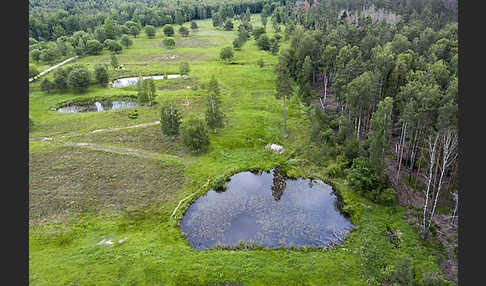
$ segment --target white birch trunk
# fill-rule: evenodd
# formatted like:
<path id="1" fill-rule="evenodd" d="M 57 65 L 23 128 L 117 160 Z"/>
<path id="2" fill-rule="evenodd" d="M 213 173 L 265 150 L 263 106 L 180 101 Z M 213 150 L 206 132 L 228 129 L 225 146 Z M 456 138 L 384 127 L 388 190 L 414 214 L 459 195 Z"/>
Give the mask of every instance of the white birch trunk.
<path id="1" fill-rule="evenodd" d="M 428 204 L 428 200 L 429 196 L 431 181 L 432 181 L 434 162 L 435 164 L 435 156 L 437 141 L 439 137 L 439 133 L 437 133 L 433 145 L 431 141 L 432 141 L 431 134 L 428 138 L 429 151 L 430 161 L 429 172 L 427 178 L 427 187 L 425 195 L 425 201 L 423 219 L 423 230 L 425 233 L 426 227 L 425 229 L 426 223 L 426 212 Z"/>

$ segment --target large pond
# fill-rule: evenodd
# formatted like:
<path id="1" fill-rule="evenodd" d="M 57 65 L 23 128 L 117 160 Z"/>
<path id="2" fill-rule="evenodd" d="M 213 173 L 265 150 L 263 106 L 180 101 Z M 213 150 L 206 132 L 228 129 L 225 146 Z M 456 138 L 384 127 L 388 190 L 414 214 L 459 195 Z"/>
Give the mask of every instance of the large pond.
<path id="1" fill-rule="evenodd" d="M 113 81 L 111 85 L 113 87 L 117 88 L 124 87 L 136 84 L 139 80 L 140 77 L 129 77 L 125 78 L 121 78 Z M 164 78 L 164 75 L 157 75 L 153 76 L 146 76 L 142 77 L 143 80 L 147 79 L 160 80 Z M 167 75 L 167 79 L 171 79 L 175 78 L 184 77 L 183 75 L 178 74 L 175 74 L 171 75 Z"/>
<path id="2" fill-rule="evenodd" d="M 58 112 L 65 113 L 90 112 L 98 112 L 107 110 L 114 109 L 124 108 L 132 106 L 137 106 L 140 104 L 135 101 L 111 100 L 105 100 L 103 101 L 99 101 L 92 103 L 81 103 L 83 102 L 68 104 L 70 105 L 63 106 L 57 109 Z"/>
<path id="3" fill-rule="evenodd" d="M 301 178 L 295 179 L 290 179 L 276 169 L 269 171 L 252 172 L 248 171 L 235 174 L 231 177 L 226 190 L 218 192 L 212 189 L 200 197 L 188 208 L 181 221 L 181 227 L 187 239 L 194 248 L 201 250 L 221 245 L 232 246 L 237 245 L 240 241 L 256 243 L 268 248 L 285 247 L 293 246 L 331 247 L 339 244 L 353 226 L 349 220 L 338 209 L 339 200 L 330 186 L 321 181 Z"/>

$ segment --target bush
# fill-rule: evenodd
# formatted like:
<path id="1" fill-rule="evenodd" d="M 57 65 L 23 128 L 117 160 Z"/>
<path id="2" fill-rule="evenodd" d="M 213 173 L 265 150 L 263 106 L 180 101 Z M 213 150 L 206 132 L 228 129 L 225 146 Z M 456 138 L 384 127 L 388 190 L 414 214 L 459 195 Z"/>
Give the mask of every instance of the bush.
<path id="1" fill-rule="evenodd" d="M 187 37 L 189 34 L 189 28 L 188 30 L 185 26 L 181 26 L 179 29 L 179 32 L 182 36 Z"/>
<path id="2" fill-rule="evenodd" d="M 120 39 L 120 43 L 127 48 L 133 44 L 133 42 L 130 38 L 129 36 L 125 35 L 123 35 Z"/>
<path id="3" fill-rule="evenodd" d="M 223 192 L 227 189 L 226 180 L 224 177 L 219 177 L 217 178 L 216 178 L 211 187 L 211 188 L 217 192 Z"/>
<path id="4" fill-rule="evenodd" d="M 182 140 L 184 145 L 194 152 L 201 153 L 206 152 L 209 148 L 210 143 L 208 130 L 204 121 L 196 118 L 191 118 L 183 125 Z"/>
<path id="5" fill-rule="evenodd" d="M 395 201 L 395 192 L 393 188 L 388 187 L 389 183 L 386 178 L 381 180 L 376 170 L 372 166 L 368 160 L 361 157 L 354 159 L 351 168 L 346 171 L 348 183 L 352 188 L 355 191 L 374 202 L 385 205 L 392 205 Z"/>
<path id="6" fill-rule="evenodd" d="M 164 46 L 169 49 L 171 49 L 175 47 L 175 40 L 172 38 L 164 38 L 163 41 Z"/>
<path id="7" fill-rule="evenodd" d="M 220 54 L 220 58 L 225 61 L 228 62 L 232 59 L 234 55 L 232 47 L 225 47 L 221 49 Z"/>
<path id="8" fill-rule="evenodd" d="M 146 34 L 148 38 L 154 38 L 156 31 L 154 26 L 150 25 L 146 25 L 144 28 L 145 34 Z"/>
<path id="9" fill-rule="evenodd" d="M 45 78 L 41 83 L 41 90 L 43 91 L 47 91 L 48 93 L 52 90 L 55 89 L 55 86 L 53 82 L 52 82 L 47 78 Z"/>
<path id="10" fill-rule="evenodd" d="M 233 30 L 234 26 L 232 21 L 231 20 L 227 20 L 224 25 L 224 30 L 229 31 Z"/>
<path id="11" fill-rule="evenodd" d="M 39 72 L 36 66 L 31 64 L 29 64 L 29 78 L 31 78 L 36 76 L 40 73 Z"/>
<path id="12" fill-rule="evenodd" d="M 267 35 L 264 34 L 260 36 L 259 37 L 257 41 L 257 45 L 261 50 L 265 50 L 266 51 L 270 50 L 271 44 L 269 39 Z"/>
<path id="13" fill-rule="evenodd" d="M 97 63 L 94 66 L 94 74 L 95 80 L 103 86 L 105 86 L 108 82 L 109 80 L 108 69 L 105 64 Z"/>
<path id="14" fill-rule="evenodd" d="M 191 21 L 191 26 L 190 26 L 192 30 L 198 29 L 198 26 L 196 22 L 195 21 Z"/>
<path id="15" fill-rule="evenodd" d="M 190 67 L 188 63 L 186 62 L 181 62 L 179 66 L 179 68 L 180 74 L 185 75 L 187 75 L 190 71 Z"/>
<path id="16" fill-rule="evenodd" d="M 257 63 L 260 68 L 263 68 L 264 66 L 264 62 L 263 58 L 260 58 Z"/>
<path id="17" fill-rule="evenodd" d="M 263 26 L 259 26 L 261 27 L 254 28 L 252 34 L 253 32 L 253 36 L 255 40 L 258 40 L 261 35 L 265 33 L 265 30 Z"/>
<path id="18" fill-rule="evenodd" d="M 163 31 L 166 36 L 173 36 L 174 34 L 174 29 L 172 25 L 166 24 L 165 26 L 164 24 Z"/>
<path id="19" fill-rule="evenodd" d="M 87 43 L 87 50 L 88 54 L 95 55 L 100 54 L 103 49 L 103 45 L 97 40 L 88 40 Z"/>
<path id="20" fill-rule="evenodd" d="M 89 87 L 90 82 L 91 78 L 91 74 L 88 69 L 84 66 L 77 66 L 69 73 L 67 82 L 69 88 L 76 89 L 80 91 L 83 91 Z"/>
<path id="21" fill-rule="evenodd" d="M 34 127 L 35 123 L 32 117 L 29 115 L 29 130 L 30 130 Z"/>

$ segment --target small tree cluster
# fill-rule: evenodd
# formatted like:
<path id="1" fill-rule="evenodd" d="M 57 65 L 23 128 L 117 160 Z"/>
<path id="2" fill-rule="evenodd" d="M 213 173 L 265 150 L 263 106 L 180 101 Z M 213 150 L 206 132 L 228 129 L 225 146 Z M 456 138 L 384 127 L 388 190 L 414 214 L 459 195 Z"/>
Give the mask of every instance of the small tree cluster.
<path id="1" fill-rule="evenodd" d="M 152 105 L 153 101 L 155 97 L 155 82 L 154 80 L 150 78 L 148 79 L 144 79 L 140 77 L 137 82 L 137 91 L 138 101 L 143 104 L 149 103 L 147 104 Z"/>
<path id="2" fill-rule="evenodd" d="M 205 116 L 206 122 L 208 127 L 214 130 L 215 134 L 217 128 L 221 128 L 225 126 L 223 120 L 224 119 L 224 115 L 220 109 L 220 102 L 221 104 L 220 95 L 220 91 L 217 79 L 213 75 L 211 79 L 208 84 L 208 89 L 207 106 Z"/>
<path id="3" fill-rule="evenodd" d="M 210 142 L 209 137 L 209 133 L 206 126 L 205 122 L 202 120 L 194 118 L 191 118 L 183 124 L 182 137 L 183 144 L 194 152 L 201 153 L 206 152 L 209 148 Z"/>
<path id="4" fill-rule="evenodd" d="M 170 101 L 167 101 L 162 104 L 161 113 L 161 120 L 160 120 L 162 132 L 168 136 L 172 136 L 173 138 L 179 134 L 179 129 L 181 122 L 182 117 L 177 108 L 174 102 Z"/>

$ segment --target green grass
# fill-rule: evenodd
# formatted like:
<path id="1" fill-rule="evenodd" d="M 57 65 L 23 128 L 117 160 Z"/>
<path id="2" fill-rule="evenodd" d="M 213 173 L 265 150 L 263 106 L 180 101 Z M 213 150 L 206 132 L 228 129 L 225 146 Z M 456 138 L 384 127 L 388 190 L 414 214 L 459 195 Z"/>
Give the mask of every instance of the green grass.
<path id="1" fill-rule="evenodd" d="M 160 104 L 99 112 L 72 114 L 61 114 L 49 109 L 67 100 L 135 95 L 134 86 L 118 89 L 93 86 L 83 93 L 69 91 L 48 94 L 38 90 L 39 81 L 30 85 L 29 112 L 36 122 L 29 139 L 29 188 L 31 216 L 29 222 L 29 279 L 31 285 L 219 285 L 226 282 L 248 285 L 366 285 L 367 276 L 361 264 L 361 247 L 369 241 L 377 242 L 380 258 L 389 265 L 404 255 L 413 258 L 419 280 L 425 271 L 439 271 L 436 248 L 425 246 L 415 228 L 406 223 L 404 207 L 385 207 L 371 203 L 351 191 L 341 179 L 332 182 L 342 196 L 355 228 L 342 246 L 328 250 L 310 249 L 196 250 L 191 247 L 178 225 L 181 215 L 190 202 L 209 189 L 201 187 L 209 181 L 251 168 L 269 169 L 282 164 L 290 175 L 320 178 L 327 181 L 325 168 L 311 163 L 303 156 L 295 158 L 298 149 L 307 148 L 309 123 L 303 108 L 295 99 L 289 100 L 287 114 L 289 138 L 282 137 L 283 125 L 282 101 L 275 99 L 274 67 L 278 57 L 257 49 L 254 39 L 249 40 L 233 59 L 236 64 L 226 64 L 218 59 L 220 47 L 231 45 L 237 31 L 226 32 L 212 28 L 211 20 L 197 21 L 200 30 L 183 39 L 176 33 L 176 49 L 168 50 L 159 45 L 163 36 L 159 27 L 155 39 L 147 39 L 144 33 L 133 39 L 135 43 L 119 55 L 119 61 L 128 69 L 111 73 L 110 78 L 138 74 L 177 73 L 180 61 L 190 62 L 190 77 L 202 86 L 215 74 L 222 91 L 222 108 L 226 115 L 224 128 L 210 134 L 211 146 L 206 154 L 193 154 L 180 144 L 180 137 L 173 141 L 161 134 L 159 125 L 94 133 L 89 132 L 96 129 L 117 128 L 160 120 Z M 192 115 L 204 118 L 206 90 L 186 89 L 184 79 L 157 81 L 157 103 L 169 98 L 175 99 L 185 119 Z M 86 142 L 144 151 L 145 156 L 64 145 L 68 142 Z M 388 224 L 403 233 L 401 248 L 393 248 L 384 233 Z M 99 62 L 109 62 L 109 53 L 105 51 L 101 55 L 84 57 L 75 62 L 90 65 Z M 264 148 L 267 143 L 281 143 L 289 150 L 280 156 Z M 170 216 L 180 200 L 192 194 L 192 198 L 182 204 L 173 220 Z M 140 113 L 137 119 L 129 119 L 127 114 L 135 109 Z M 103 239 L 113 239 L 115 245 L 97 245 Z M 161 60 L 164 55 L 178 55 L 175 60 Z M 260 69 L 255 62 L 264 57 L 265 67 Z M 254 26 L 261 25 L 259 15 L 253 15 Z M 42 141 L 42 137 L 55 137 L 50 141 Z M 122 244 L 117 241 L 126 238 Z"/>

